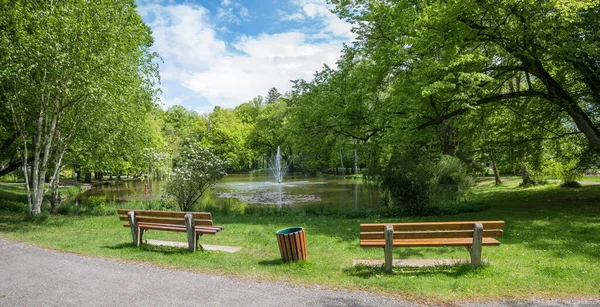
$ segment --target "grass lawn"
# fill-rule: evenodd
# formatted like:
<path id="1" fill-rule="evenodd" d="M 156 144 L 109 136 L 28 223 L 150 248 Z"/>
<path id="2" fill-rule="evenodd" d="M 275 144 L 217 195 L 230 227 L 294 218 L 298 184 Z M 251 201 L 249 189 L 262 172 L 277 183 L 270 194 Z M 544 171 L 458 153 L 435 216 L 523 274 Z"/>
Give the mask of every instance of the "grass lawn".
<path id="1" fill-rule="evenodd" d="M 600 176 L 589 175 L 585 175 L 580 181 L 591 182 L 600 182 Z"/>
<path id="2" fill-rule="evenodd" d="M 489 206 L 485 211 L 458 215 L 414 218 L 380 219 L 342 219 L 326 217 L 296 216 L 213 216 L 215 224 L 225 226 L 225 230 L 214 236 L 203 236 L 200 243 L 220 245 L 242 246 L 241 251 L 232 254 L 214 251 L 191 253 L 183 249 L 143 245 L 140 249 L 132 246 L 129 229 L 123 227 L 117 216 L 95 217 L 79 217 L 53 216 L 41 223 L 23 222 L 23 214 L 0 210 L 0 237 L 68 252 L 148 263 L 179 269 L 220 274 L 258 280 L 285 281 L 297 284 L 318 284 L 337 288 L 360 289 L 418 299 L 447 301 L 471 299 L 524 298 L 534 296 L 548 298 L 580 296 L 598 298 L 600 291 L 600 239 L 600 186 L 588 186 L 578 189 L 561 189 L 556 184 L 525 189 L 516 187 L 518 180 L 496 187 L 487 183 L 474 190 L 474 199 Z M 491 263 L 473 271 L 469 265 L 460 265 L 419 269 L 395 268 L 392 275 L 384 274 L 381 268 L 352 267 L 352 259 L 372 259 L 383 260 L 383 250 L 375 248 L 365 249 L 359 247 L 359 224 L 364 222 L 413 221 L 458 221 L 463 220 L 506 220 L 505 232 L 499 247 L 483 247 L 483 258 Z M 309 261 L 284 265 L 280 259 L 275 233 L 279 229 L 293 226 L 306 227 Z M 407 248 L 394 250 L 394 258 L 445 258 L 468 259 L 468 252 L 463 248 Z M 146 239 L 171 240 L 185 242 L 185 234 L 151 231 L 144 235 Z"/>
<path id="3" fill-rule="evenodd" d="M 26 193 L 26 188 L 24 184 L 12 183 L 7 184 L 5 183 L 0 183 L 0 199 L 6 199 L 16 201 L 27 202 Z M 87 187 L 83 186 L 76 185 L 74 186 L 59 186 L 59 193 L 63 196 L 69 196 L 83 191 Z M 46 193 L 49 197 L 50 192 Z"/>

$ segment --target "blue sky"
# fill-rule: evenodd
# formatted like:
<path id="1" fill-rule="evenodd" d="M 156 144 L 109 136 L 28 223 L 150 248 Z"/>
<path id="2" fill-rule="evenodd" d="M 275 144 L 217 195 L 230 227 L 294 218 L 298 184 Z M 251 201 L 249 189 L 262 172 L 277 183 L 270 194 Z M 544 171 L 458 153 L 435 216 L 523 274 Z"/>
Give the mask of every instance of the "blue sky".
<path id="1" fill-rule="evenodd" d="M 160 67 L 162 92 L 160 96 L 164 109 L 177 104 L 202 113 L 209 112 L 216 106 L 232 108 L 259 95 L 265 96 L 271 86 L 283 93 L 291 89 L 291 79 L 312 79 L 312 75 L 326 64 L 334 67 L 344 43 L 350 43 L 355 36 L 350 32 L 351 26 L 330 12 L 325 0 L 192 0 L 184 1 L 162 0 L 137 0 L 139 13 L 152 29 L 155 40 L 154 48 L 161 56 L 164 62 Z"/>

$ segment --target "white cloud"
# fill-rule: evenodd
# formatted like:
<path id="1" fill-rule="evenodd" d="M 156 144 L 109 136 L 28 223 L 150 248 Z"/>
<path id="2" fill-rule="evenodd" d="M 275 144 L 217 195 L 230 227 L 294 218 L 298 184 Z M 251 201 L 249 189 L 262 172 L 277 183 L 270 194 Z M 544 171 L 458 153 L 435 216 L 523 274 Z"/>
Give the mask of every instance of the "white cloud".
<path id="1" fill-rule="evenodd" d="M 296 5 L 300 6 L 304 14 L 311 19 L 321 19 L 327 27 L 323 32 L 330 32 L 337 36 L 346 37 L 353 40 L 356 36 L 351 31 L 352 27 L 351 24 L 339 19 L 338 16 L 333 13 L 329 10 L 330 6 L 323 1 L 317 1 L 304 0 L 302 1 L 295 1 Z"/>
<path id="2" fill-rule="evenodd" d="M 217 11 L 217 17 L 222 20 L 231 23 L 235 23 L 237 24 L 241 23 L 241 19 L 233 12 L 233 8 L 229 7 L 230 8 L 218 8 Z"/>
<path id="3" fill-rule="evenodd" d="M 305 15 L 304 14 L 299 12 L 293 13 L 291 13 L 291 14 L 284 11 L 278 10 L 278 15 L 279 13 L 280 20 L 285 21 L 301 21 L 306 19 Z"/>
<path id="4" fill-rule="evenodd" d="M 265 96 L 270 87 L 275 87 L 284 92 L 291 89 L 291 79 L 312 79 L 314 72 L 322 67 L 324 62 L 332 66 L 339 57 L 341 45 L 337 44 L 311 44 L 306 42 L 306 36 L 300 33 L 286 33 L 274 35 L 263 35 L 253 38 L 245 37 L 235 46 L 246 53 L 242 55 L 233 55 L 216 59 L 213 68 L 209 71 L 196 73 L 184 83 L 184 86 L 205 97 L 210 101 L 225 107 L 233 107 L 258 95 Z"/>
<path id="5" fill-rule="evenodd" d="M 221 7 L 217 8 L 217 18 L 226 22 L 231 23 L 240 24 L 244 21 L 249 21 L 251 16 L 248 9 L 239 2 L 235 2 L 228 0 L 221 0 Z"/>
<path id="6" fill-rule="evenodd" d="M 247 8 L 246 7 L 242 7 L 239 9 L 239 13 L 240 17 L 246 18 L 251 16 L 250 15 L 250 14 Z"/>
<path id="7" fill-rule="evenodd" d="M 161 77 L 166 78 L 170 77 L 171 68 L 186 67 L 193 71 L 207 69 L 210 61 L 208 59 L 224 55 L 226 51 L 226 43 L 216 38 L 216 32 L 209 23 L 209 11 L 200 6 L 179 5 L 171 6 L 149 5 L 140 8 L 140 13 L 144 16 L 150 15 L 154 16 L 154 21 L 150 22 L 155 40 L 154 46 L 165 60 L 163 67 L 166 71 L 161 68 Z"/>
<path id="8" fill-rule="evenodd" d="M 201 6 L 187 5 L 164 5 L 148 4 L 140 7 L 140 12 L 152 28 L 155 39 L 155 48 L 164 59 L 164 63 L 160 68 L 163 85 L 163 92 L 160 98 L 166 107 L 176 104 L 183 104 L 200 112 L 210 111 L 216 106 L 232 108 L 259 95 L 265 95 L 271 87 L 276 87 L 281 92 L 289 91 L 292 85 L 290 79 L 312 79 L 314 73 L 322 68 L 323 64 L 334 66 L 346 39 L 332 37 L 323 41 L 323 32 L 316 34 L 307 34 L 299 31 L 271 34 L 261 34 L 257 36 L 240 36 L 228 43 L 218 37 L 219 33 L 223 33 L 211 19 L 210 12 Z M 329 19 L 321 7 L 316 6 L 314 18 Z M 334 31 L 333 22 L 327 23 L 327 31 L 335 33 L 344 33 L 343 27 Z M 236 5 L 230 1 L 221 1 L 222 4 Z"/>

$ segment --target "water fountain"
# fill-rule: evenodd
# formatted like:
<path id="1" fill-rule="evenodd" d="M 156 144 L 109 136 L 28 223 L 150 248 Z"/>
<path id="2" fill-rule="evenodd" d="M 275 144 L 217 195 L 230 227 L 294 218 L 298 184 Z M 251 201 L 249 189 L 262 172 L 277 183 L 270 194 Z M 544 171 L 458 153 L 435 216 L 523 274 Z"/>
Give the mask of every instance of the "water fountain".
<path id="1" fill-rule="evenodd" d="M 291 205 L 297 203 L 315 202 L 320 201 L 320 196 L 311 194 L 299 194 L 297 190 L 307 190 L 302 188 L 309 185 L 322 184 L 326 182 L 316 181 L 283 181 L 290 164 L 282 158 L 280 147 L 278 145 L 276 154 L 269 159 L 268 164 L 269 171 L 274 181 L 267 181 L 237 182 L 217 184 L 216 188 L 222 190 L 216 194 L 218 198 L 235 198 L 248 204 L 264 204 L 277 205 L 278 209 L 285 205 Z"/>
<path id="2" fill-rule="evenodd" d="M 282 159 L 280 151 L 280 145 L 279 147 L 278 145 L 276 154 L 269 162 L 269 168 L 275 179 L 277 183 L 281 184 L 285 175 L 286 172 L 289 165 L 287 162 L 283 162 Z"/>

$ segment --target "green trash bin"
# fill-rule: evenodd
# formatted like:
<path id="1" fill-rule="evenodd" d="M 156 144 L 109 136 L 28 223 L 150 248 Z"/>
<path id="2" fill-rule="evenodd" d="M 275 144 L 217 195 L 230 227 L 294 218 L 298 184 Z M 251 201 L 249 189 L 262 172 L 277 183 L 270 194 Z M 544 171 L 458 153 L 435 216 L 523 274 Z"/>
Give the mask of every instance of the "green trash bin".
<path id="1" fill-rule="evenodd" d="M 290 228 L 286 228 L 276 232 L 279 247 L 282 259 L 284 263 L 290 262 L 294 262 L 300 260 L 307 260 L 306 235 L 305 229 L 301 227 L 294 227 Z"/>

